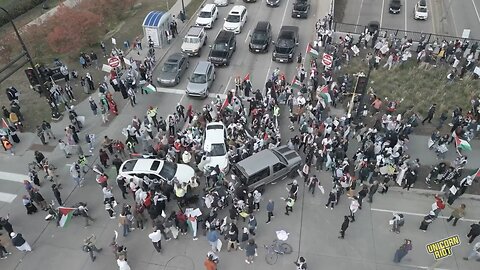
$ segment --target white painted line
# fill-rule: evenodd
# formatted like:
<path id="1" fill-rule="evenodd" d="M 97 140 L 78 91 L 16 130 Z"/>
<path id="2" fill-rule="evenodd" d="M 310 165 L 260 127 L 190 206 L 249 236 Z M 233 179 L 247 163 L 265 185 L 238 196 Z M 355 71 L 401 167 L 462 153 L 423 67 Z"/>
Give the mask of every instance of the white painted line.
<path id="1" fill-rule="evenodd" d="M 8 193 L 0 192 L 0 202 L 12 203 L 17 196 L 18 195 Z"/>
<path id="2" fill-rule="evenodd" d="M 474 1 L 475 0 L 471 0 L 475 10 L 477 17 L 477 18 L 479 21 L 480 23 L 480 16 L 478 10 Z"/>
<path id="3" fill-rule="evenodd" d="M 29 180 L 29 177 L 26 175 L 13 173 L 5 172 L 0 172 L 0 180 L 5 180 L 15 182 L 23 183 L 24 180 Z"/>
<path id="4" fill-rule="evenodd" d="M 383 212 L 390 213 L 401 213 L 405 215 L 417 216 L 421 216 L 423 217 L 427 215 L 422 213 L 407 212 L 399 210 L 391 210 L 385 209 L 371 208 L 371 211 Z M 478 220 L 468 219 L 463 218 L 459 220 L 461 221 L 474 222 L 478 222 Z M 449 217 L 445 216 L 440 216 L 439 214 L 438 218 L 446 219 Z"/>
<path id="5" fill-rule="evenodd" d="M 225 95 L 227 93 L 230 82 L 231 82 L 232 76 L 230 76 L 225 87 L 223 94 Z"/>
<path id="6" fill-rule="evenodd" d="M 436 22 L 435 24 L 436 20 L 435 15 L 434 8 L 432 8 L 431 11 L 432 21 L 431 19 L 432 23 L 432 31 L 435 35 L 437 33 L 436 26 Z M 432 3 L 432 0 L 429 0 L 429 6 L 432 7 L 433 7 Z"/>
<path id="7" fill-rule="evenodd" d="M 452 6 L 451 8 L 452 4 L 452 2 L 453 1 L 449 0 L 449 4 L 450 14 L 451 14 L 453 23 L 456 36 L 460 35 L 458 33 L 457 27 L 456 25 L 454 16 Z"/>
<path id="8" fill-rule="evenodd" d="M 364 0 L 361 0 L 359 11 L 359 12 L 356 23 L 355 30 L 354 29 L 355 33 L 356 33 L 360 18 L 361 14 L 361 11 L 363 6 Z"/>
<path id="9" fill-rule="evenodd" d="M 385 0 L 382 0 L 381 12 L 380 23 L 380 27 L 382 27 L 383 21 L 383 15 L 385 11 L 384 10 Z M 408 0 L 404 0 L 406 1 Z"/>
<path id="10" fill-rule="evenodd" d="M 251 29 L 250 29 L 247 34 L 245 39 L 245 43 L 247 43 L 249 36 L 250 38 Z"/>
<path id="11" fill-rule="evenodd" d="M 171 94 L 182 95 L 180 102 L 181 104 L 181 102 L 186 95 L 185 92 L 185 90 L 172 88 L 163 88 L 157 87 L 157 92 L 160 93 L 166 93 Z M 216 98 L 217 95 L 220 95 L 221 98 L 227 97 L 226 96 L 225 94 L 213 93 L 209 93 L 208 97 L 212 98 Z"/>
<path id="12" fill-rule="evenodd" d="M 405 7 L 404 9 L 405 13 L 404 11 L 405 15 L 405 27 L 404 32 L 405 30 L 405 35 L 406 37 L 407 33 L 406 31 L 408 30 L 407 27 L 407 20 L 408 22 L 407 14 L 408 14 L 410 13 L 406 11 L 408 10 L 407 8 L 407 4 L 408 0 L 406 0 L 404 1 L 405 5 L 404 3 Z"/>

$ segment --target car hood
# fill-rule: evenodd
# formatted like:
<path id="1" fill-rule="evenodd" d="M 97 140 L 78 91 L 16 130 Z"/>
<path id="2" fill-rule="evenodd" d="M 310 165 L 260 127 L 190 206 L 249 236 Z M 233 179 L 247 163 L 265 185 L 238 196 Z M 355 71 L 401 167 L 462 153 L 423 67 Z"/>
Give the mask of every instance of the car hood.
<path id="1" fill-rule="evenodd" d="M 159 80 L 174 80 L 176 78 L 177 74 L 178 73 L 166 72 L 160 72 L 159 76 L 158 77 Z"/>
<path id="2" fill-rule="evenodd" d="M 273 3 L 277 3 L 281 0 L 266 0 L 266 3 L 275 4 Z"/>
<path id="3" fill-rule="evenodd" d="M 212 22 L 212 18 L 202 18 L 200 17 L 196 19 L 196 23 L 199 24 L 205 25 L 210 23 Z"/>
<path id="4" fill-rule="evenodd" d="M 308 4 L 304 4 L 303 3 L 299 4 L 294 4 L 293 12 L 294 11 L 300 11 L 302 12 L 307 10 L 308 6 Z"/>
<path id="5" fill-rule="evenodd" d="M 186 42 L 182 43 L 181 49 L 184 50 L 195 50 L 199 48 L 200 47 L 198 43 L 184 43 Z"/>
<path id="6" fill-rule="evenodd" d="M 209 55 L 209 57 L 218 58 L 226 58 L 228 56 L 228 52 L 224 51 L 214 51 L 212 50 Z"/>
<path id="7" fill-rule="evenodd" d="M 187 91 L 193 93 L 202 93 L 206 90 L 207 86 L 207 83 L 204 84 L 194 83 L 189 82 L 187 85 Z"/>
<path id="8" fill-rule="evenodd" d="M 224 156 L 207 157 L 203 165 L 205 169 L 207 166 L 214 167 L 217 165 L 219 166 L 220 170 L 224 171 L 226 167 L 227 168 L 229 160 L 228 159 L 228 154 L 227 154 Z"/>
<path id="9" fill-rule="evenodd" d="M 224 28 L 227 29 L 235 29 L 239 27 L 240 26 L 240 22 L 229 22 L 225 21 L 224 24 Z"/>
<path id="10" fill-rule="evenodd" d="M 195 175 L 195 172 L 193 168 L 187 165 L 183 164 L 177 164 L 177 170 L 175 174 L 175 176 L 179 181 L 181 183 L 186 183 L 190 182 L 191 178 Z"/>

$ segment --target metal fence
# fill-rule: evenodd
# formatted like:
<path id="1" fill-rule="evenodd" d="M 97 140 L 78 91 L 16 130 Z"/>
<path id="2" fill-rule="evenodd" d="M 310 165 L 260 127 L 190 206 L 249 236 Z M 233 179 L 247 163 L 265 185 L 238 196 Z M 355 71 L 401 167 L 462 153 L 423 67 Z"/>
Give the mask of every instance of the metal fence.
<path id="1" fill-rule="evenodd" d="M 461 41 L 467 40 L 471 43 L 480 42 L 480 40 L 470 38 L 466 38 L 438 34 L 422 32 L 410 31 L 380 27 L 379 30 L 379 36 L 384 36 L 389 37 L 393 35 L 394 37 L 401 38 L 405 37 L 405 36 L 415 42 L 420 42 L 422 35 L 425 35 L 425 40 L 429 43 L 433 43 L 437 39 L 439 43 L 444 40 L 449 41 L 463 40 Z M 361 33 L 365 32 L 368 26 L 362 25 L 343 23 L 339 22 L 333 22 L 333 30 L 336 32 L 340 32 L 360 35 Z"/>

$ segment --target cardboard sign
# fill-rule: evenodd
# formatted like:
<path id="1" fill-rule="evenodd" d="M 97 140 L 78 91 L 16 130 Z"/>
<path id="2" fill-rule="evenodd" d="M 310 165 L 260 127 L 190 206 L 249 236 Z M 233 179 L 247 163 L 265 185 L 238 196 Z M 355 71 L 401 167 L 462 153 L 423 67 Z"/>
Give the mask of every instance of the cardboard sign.
<path id="1" fill-rule="evenodd" d="M 104 64 L 102 66 L 102 71 L 107 72 L 107 73 L 111 72 L 112 69 L 113 68 L 108 65 Z"/>

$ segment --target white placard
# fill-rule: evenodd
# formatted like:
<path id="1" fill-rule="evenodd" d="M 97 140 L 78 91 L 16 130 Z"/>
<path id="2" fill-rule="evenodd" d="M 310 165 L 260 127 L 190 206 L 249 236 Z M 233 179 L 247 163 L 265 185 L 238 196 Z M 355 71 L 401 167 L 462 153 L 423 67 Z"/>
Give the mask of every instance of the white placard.
<path id="1" fill-rule="evenodd" d="M 462 38 L 466 39 L 470 37 L 469 36 L 471 31 L 470 29 L 464 29 L 462 33 Z"/>
<path id="2" fill-rule="evenodd" d="M 111 40 L 112 44 L 115 45 L 116 45 L 116 39 L 112 37 Z"/>
<path id="3" fill-rule="evenodd" d="M 108 72 L 111 72 L 112 69 L 113 68 L 108 65 L 104 64 L 102 66 L 102 71 L 110 73 Z"/>
<path id="4" fill-rule="evenodd" d="M 131 66 L 131 64 L 130 60 L 124 57 L 123 59 L 125 64 L 129 66 Z"/>
<path id="5" fill-rule="evenodd" d="M 479 77 L 480 75 L 480 67 L 476 66 L 474 70 L 474 73 L 478 75 Z"/>
<path id="6" fill-rule="evenodd" d="M 388 44 L 385 44 L 380 50 L 382 54 L 386 54 L 389 50 Z"/>
<path id="7" fill-rule="evenodd" d="M 358 55 L 360 52 L 359 48 L 355 45 L 353 45 L 351 49 L 354 54 L 354 55 Z"/>

